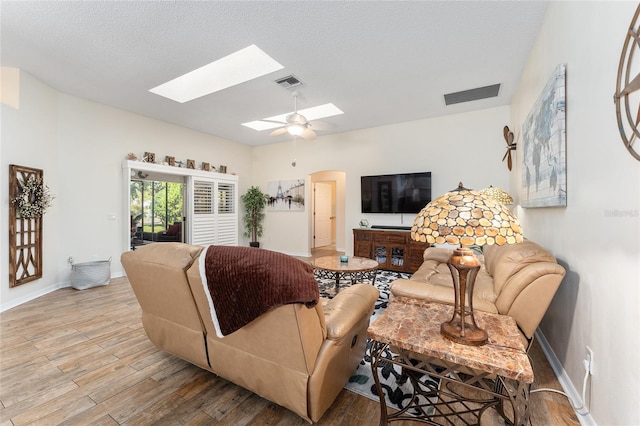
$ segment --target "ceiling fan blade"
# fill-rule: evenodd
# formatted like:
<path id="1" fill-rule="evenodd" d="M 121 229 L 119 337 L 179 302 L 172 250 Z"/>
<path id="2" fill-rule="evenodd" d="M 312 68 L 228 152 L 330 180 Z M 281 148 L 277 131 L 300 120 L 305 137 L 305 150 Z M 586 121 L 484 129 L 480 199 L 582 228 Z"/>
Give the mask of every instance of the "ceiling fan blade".
<path id="1" fill-rule="evenodd" d="M 504 162 L 504 161 L 510 153 L 510 149 L 507 149 L 507 150 L 505 154 L 502 159 L 502 162 Z"/>
<path id="2" fill-rule="evenodd" d="M 316 134 L 311 128 L 307 127 L 301 134 L 302 137 L 307 140 L 312 140 L 316 138 Z"/>
<path id="3" fill-rule="evenodd" d="M 508 158 L 507 162 L 508 170 L 511 171 L 512 169 L 512 161 L 511 150 L 508 150 Z"/>
<path id="4" fill-rule="evenodd" d="M 507 142 L 510 147 L 513 145 L 514 137 L 514 133 L 510 131 L 508 134 L 507 138 Z"/>
<path id="5" fill-rule="evenodd" d="M 503 133 L 505 141 L 508 143 L 508 139 L 509 131 L 510 131 L 508 126 L 504 126 Z"/>
<path id="6" fill-rule="evenodd" d="M 282 127 L 275 130 L 270 133 L 270 136 L 277 136 L 282 134 L 287 133 L 287 131 L 286 127 Z"/>
<path id="7" fill-rule="evenodd" d="M 264 119 L 262 120 L 258 120 L 261 122 L 272 123 L 276 123 L 282 125 L 286 125 L 287 123 L 283 121 L 272 120 Z"/>

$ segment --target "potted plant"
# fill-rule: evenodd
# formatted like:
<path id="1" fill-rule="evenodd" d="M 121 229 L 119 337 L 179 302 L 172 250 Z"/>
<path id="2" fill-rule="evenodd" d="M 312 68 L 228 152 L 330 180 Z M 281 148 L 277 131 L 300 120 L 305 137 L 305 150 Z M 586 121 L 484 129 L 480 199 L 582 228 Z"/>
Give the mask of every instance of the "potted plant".
<path id="1" fill-rule="evenodd" d="M 263 230 L 264 210 L 266 206 L 268 198 L 268 194 L 263 193 L 258 186 L 251 186 L 244 195 L 241 196 L 241 200 L 244 204 L 245 213 L 244 214 L 243 221 L 246 229 L 244 235 L 250 238 L 250 247 L 259 247 L 258 237 L 262 236 Z"/>

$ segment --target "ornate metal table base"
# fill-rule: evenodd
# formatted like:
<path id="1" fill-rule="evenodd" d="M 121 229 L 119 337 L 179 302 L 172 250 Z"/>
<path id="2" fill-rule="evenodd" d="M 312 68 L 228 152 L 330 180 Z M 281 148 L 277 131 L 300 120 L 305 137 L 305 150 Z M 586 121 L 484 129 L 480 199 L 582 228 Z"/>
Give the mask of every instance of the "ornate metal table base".
<path id="1" fill-rule="evenodd" d="M 318 279 L 335 279 L 335 290 L 339 292 L 339 285 L 341 277 L 349 276 L 352 284 L 364 281 L 369 281 L 374 285 L 378 267 L 378 263 L 374 260 L 355 256 L 347 257 L 348 261 L 341 261 L 346 256 L 324 256 L 312 260 L 311 263 L 314 269 L 314 276 Z"/>
<path id="2" fill-rule="evenodd" d="M 335 279 L 335 287 L 338 291 L 341 277 L 345 279 L 348 275 L 352 283 L 368 281 L 373 285 L 375 285 L 375 281 L 377 274 L 377 269 L 366 271 L 334 271 L 316 268 L 314 268 L 314 274 L 317 279 Z"/>
<path id="3" fill-rule="evenodd" d="M 530 384 L 480 371 L 476 371 L 462 365 L 419 354 L 420 360 L 414 360 L 415 355 L 394 346 L 393 351 L 399 354 L 392 359 L 383 358 L 383 353 L 390 344 L 374 341 L 371 350 L 371 366 L 378 394 L 384 397 L 377 373 L 379 362 L 389 362 L 401 366 L 404 373 L 412 383 L 414 392 L 411 400 L 404 409 L 392 414 L 388 414 L 386 404 L 382 400 L 380 406 L 380 425 L 385 425 L 392 421 L 411 420 L 434 425 L 455 424 L 475 425 L 480 423 L 480 419 L 487 409 L 494 407 L 509 425 L 527 425 L 529 421 L 529 396 Z M 426 375 L 440 379 L 440 385 L 436 388 L 432 381 L 426 380 Z M 433 403 L 423 404 L 418 403 L 418 394 Z"/>

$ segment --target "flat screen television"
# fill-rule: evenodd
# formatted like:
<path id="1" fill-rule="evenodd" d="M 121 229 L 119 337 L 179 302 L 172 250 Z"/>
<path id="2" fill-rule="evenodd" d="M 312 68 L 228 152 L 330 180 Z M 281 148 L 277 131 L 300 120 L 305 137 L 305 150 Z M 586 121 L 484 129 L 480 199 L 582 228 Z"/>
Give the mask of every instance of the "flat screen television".
<path id="1" fill-rule="evenodd" d="M 408 213 L 417 214 L 425 205 L 431 201 L 431 172 L 421 172 L 417 173 L 410 173 L 383 175 L 361 176 L 361 199 L 362 213 Z"/>

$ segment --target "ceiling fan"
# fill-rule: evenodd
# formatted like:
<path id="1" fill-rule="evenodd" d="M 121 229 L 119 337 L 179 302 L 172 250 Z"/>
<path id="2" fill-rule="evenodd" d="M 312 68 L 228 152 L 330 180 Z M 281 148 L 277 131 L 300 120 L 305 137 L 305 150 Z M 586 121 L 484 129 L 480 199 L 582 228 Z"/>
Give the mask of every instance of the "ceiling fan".
<path id="1" fill-rule="evenodd" d="M 514 133 L 510 130 L 508 126 L 505 126 L 503 130 L 505 141 L 507 145 L 507 150 L 502 160 L 504 162 L 505 159 L 507 159 L 507 165 L 510 172 L 512 169 L 512 160 L 511 151 L 516 149 L 517 144 L 514 141 Z"/>
<path id="2" fill-rule="evenodd" d="M 288 133 L 294 136 L 299 136 L 307 140 L 312 140 L 316 138 L 316 134 L 313 128 L 321 130 L 323 126 L 322 123 L 316 121 L 310 122 L 301 114 L 297 113 L 297 97 L 299 94 L 298 90 L 291 93 L 294 97 L 294 112 L 288 115 L 284 121 L 262 120 L 282 124 L 283 126 L 271 132 L 269 136 L 276 136 Z"/>

